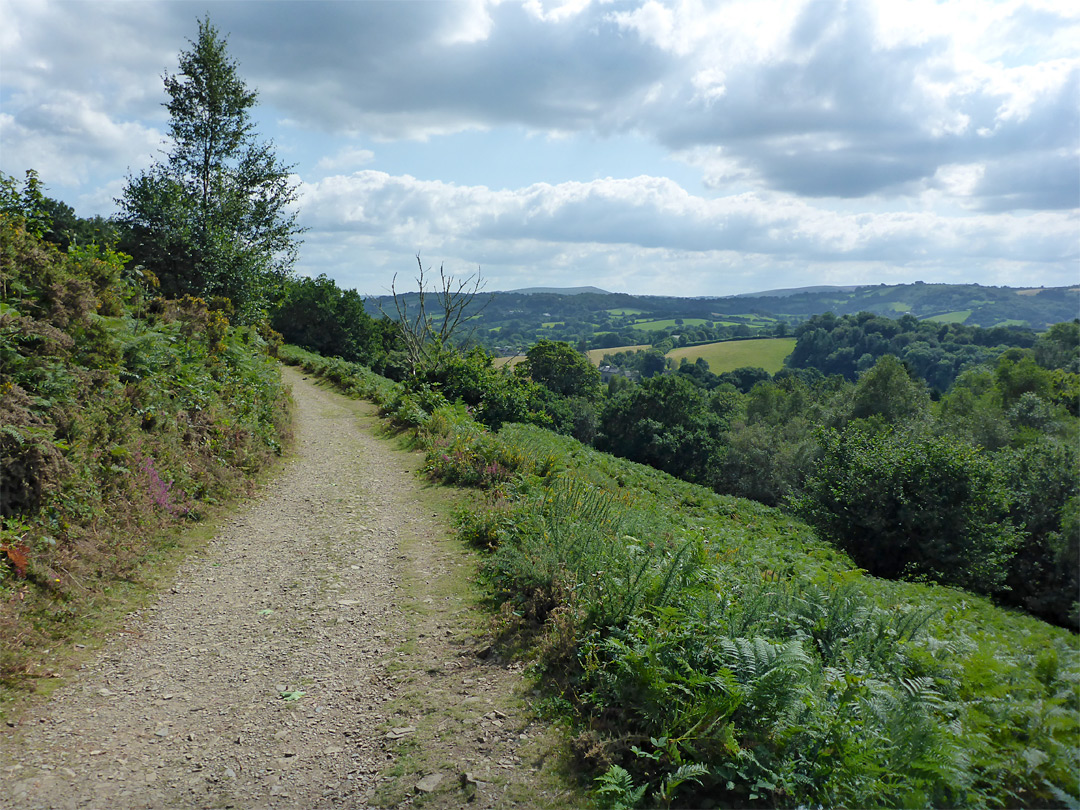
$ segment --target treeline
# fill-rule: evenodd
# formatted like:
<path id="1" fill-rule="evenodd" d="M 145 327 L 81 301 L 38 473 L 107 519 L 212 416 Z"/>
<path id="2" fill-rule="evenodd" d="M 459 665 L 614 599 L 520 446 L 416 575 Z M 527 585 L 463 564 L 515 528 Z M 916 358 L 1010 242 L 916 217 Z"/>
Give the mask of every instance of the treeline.
<path id="1" fill-rule="evenodd" d="M 985 328 L 921 321 L 908 314 L 894 320 L 864 312 L 838 317 L 831 313 L 817 314 L 794 330 L 798 343 L 786 364 L 794 368 L 815 368 L 827 375 L 838 374 L 853 382 L 859 373 L 867 370 L 882 356 L 890 354 L 900 358 L 914 374 L 925 381 L 932 390 L 939 393 L 947 390 L 964 368 L 993 361 L 1008 348 L 1032 348 L 1036 342 L 1037 335 L 1028 328 L 1006 327 Z M 1045 352 L 1056 344 L 1043 341 L 1040 361 L 1052 363 L 1051 367 L 1064 367 L 1068 362 L 1045 357 Z M 1080 370 L 1075 363 L 1068 369 L 1073 372 Z"/>

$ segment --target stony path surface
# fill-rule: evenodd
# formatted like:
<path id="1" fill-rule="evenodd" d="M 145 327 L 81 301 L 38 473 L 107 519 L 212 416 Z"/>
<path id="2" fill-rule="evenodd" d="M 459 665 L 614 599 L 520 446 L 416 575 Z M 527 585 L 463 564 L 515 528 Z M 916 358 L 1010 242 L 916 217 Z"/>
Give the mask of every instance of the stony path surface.
<path id="1" fill-rule="evenodd" d="M 477 658 L 459 595 L 436 588 L 441 570 L 463 565 L 451 552 L 438 550 L 447 527 L 433 516 L 410 465 L 358 421 L 357 406 L 286 369 L 297 404 L 297 455 L 267 490 L 230 519 L 205 553 L 185 562 L 174 585 L 154 606 L 130 617 L 126 631 L 45 704 L 0 736 L 0 808 L 23 808 L 354 807 L 409 804 L 419 795 L 435 806 L 498 806 L 543 803 L 530 786 L 544 762 L 530 761 L 542 732 L 527 719 L 512 692 L 520 683 L 513 669 Z"/>

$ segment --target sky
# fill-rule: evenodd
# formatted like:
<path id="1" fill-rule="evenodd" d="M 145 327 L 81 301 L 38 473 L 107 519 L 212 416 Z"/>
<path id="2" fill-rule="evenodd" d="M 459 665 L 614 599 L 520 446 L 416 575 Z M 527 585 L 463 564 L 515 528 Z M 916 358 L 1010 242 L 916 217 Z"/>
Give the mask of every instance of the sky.
<path id="1" fill-rule="evenodd" d="M 460 277 L 480 270 L 488 290 L 587 285 L 636 294 L 716 296 L 822 284 L 973 283 L 1027 287 L 1080 285 L 1080 5 L 1073 0 L 561 0 L 231 1 L 0 0 L 0 171 L 19 178 L 35 168 L 50 196 L 68 202 L 80 216 L 111 215 L 128 179 L 165 158 L 168 127 L 163 74 L 172 74 L 204 14 L 226 36 L 241 79 L 258 92 L 256 131 L 294 171 L 304 240 L 295 269 L 374 296 L 414 283 L 416 260 Z"/>

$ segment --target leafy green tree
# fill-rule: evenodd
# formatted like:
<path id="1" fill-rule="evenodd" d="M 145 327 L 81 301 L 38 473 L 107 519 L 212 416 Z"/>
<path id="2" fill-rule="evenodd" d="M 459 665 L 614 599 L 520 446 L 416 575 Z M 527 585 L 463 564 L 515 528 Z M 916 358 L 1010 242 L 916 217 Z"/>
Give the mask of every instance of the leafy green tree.
<path id="1" fill-rule="evenodd" d="M 585 355 L 573 349 L 568 343 L 546 340 L 541 340 L 526 353 L 526 360 L 515 368 L 515 373 L 527 376 L 559 395 L 577 397 L 596 397 L 601 389 L 601 378 L 598 370 Z"/>
<path id="2" fill-rule="evenodd" d="M 421 375 L 410 379 L 407 384 L 414 390 L 435 390 L 452 402 L 459 401 L 474 409 L 473 414 L 477 420 L 495 429 L 507 422 L 515 422 L 551 426 L 551 418 L 541 409 L 545 388 L 530 380 L 514 374 L 507 367 L 495 368 L 491 356 L 478 346 L 465 353 L 451 349 L 442 352 L 440 362 L 425 369 Z"/>
<path id="3" fill-rule="evenodd" d="M 0 173 L 0 212 L 20 221 L 27 232 L 40 238 L 44 237 L 50 230 L 52 223 L 47 204 L 48 200 L 43 194 L 43 186 L 35 170 L 30 169 L 26 171 L 21 192 L 14 177 Z"/>
<path id="4" fill-rule="evenodd" d="M 1005 353 L 1000 359 L 995 370 L 995 381 L 1001 393 L 1003 404 L 1006 409 L 1014 407 L 1025 393 L 1033 393 L 1046 400 L 1051 396 L 1051 372 L 1039 365 L 1031 354 L 1014 349 Z"/>
<path id="5" fill-rule="evenodd" d="M 850 415 L 851 419 L 865 419 L 876 416 L 888 424 L 896 424 L 928 415 L 930 401 L 924 383 L 911 378 L 903 364 L 894 355 L 883 355 L 872 368 L 861 376 L 853 392 Z"/>
<path id="6" fill-rule="evenodd" d="M 1021 533 L 1021 541 L 1010 567 L 1004 600 L 1056 624 L 1080 629 L 1080 618 L 1077 614 L 1076 602 L 1080 594 L 1080 540 L 1075 525 L 1080 485 L 1078 452 L 1075 445 L 1044 437 L 1020 447 L 1003 449 L 993 457 L 1012 493 L 1010 517 Z"/>
<path id="7" fill-rule="evenodd" d="M 851 554 L 855 562 L 873 574 L 888 578 L 925 578 L 983 593 L 996 593 L 1004 584 L 1017 535 L 1008 519 L 1009 493 L 994 462 L 975 448 L 947 437 L 925 437 L 902 431 L 872 431 L 858 424 L 843 431 L 829 431 L 824 437 L 823 454 L 802 495 L 794 502 L 798 511 L 824 537 Z"/>
<path id="8" fill-rule="evenodd" d="M 803 482 L 813 470 L 820 451 L 815 428 L 803 417 L 795 417 L 775 427 L 761 422 L 749 425 L 742 423 L 735 425 L 727 436 L 727 444 L 716 487 L 718 491 L 755 500 L 770 506 L 779 506 L 789 497 L 800 491 Z"/>
<path id="9" fill-rule="evenodd" d="M 665 368 L 665 362 L 664 353 L 655 347 L 646 351 L 640 353 L 640 364 L 639 366 L 641 375 L 646 378 L 651 378 L 663 372 Z"/>
<path id="10" fill-rule="evenodd" d="M 660 375 L 620 392 L 610 400 L 603 410 L 597 445 L 600 449 L 649 465 L 694 482 L 708 484 L 715 478 L 718 460 L 723 452 L 722 435 L 735 417 L 740 406 L 739 394 L 717 391 L 711 395 L 698 388 L 683 375 Z"/>
<path id="11" fill-rule="evenodd" d="M 759 367 L 742 367 L 720 374 L 718 381 L 722 383 L 727 382 L 733 384 L 741 393 L 747 393 L 760 382 L 771 379 L 769 373 Z"/>
<path id="12" fill-rule="evenodd" d="M 979 366 L 964 371 L 949 391 L 943 396 L 938 405 L 937 429 L 952 436 L 966 439 L 972 444 L 992 451 L 1008 445 L 1012 435 L 1003 407 L 1001 393 L 996 383 L 993 371 L 985 366 Z"/>
<path id="13" fill-rule="evenodd" d="M 396 341 L 398 328 L 386 319 L 373 319 L 365 310 L 363 300 L 355 290 L 341 290 L 333 280 L 321 275 L 317 278 L 290 279 L 286 282 L 284 298 L 271 316 L 271 325 L 289 342 L 326 356 L 335 356 L 374 368 L 383 365 L 388 351 Z"/>
<path id="14" fill-rule="evenodd" d="M 189 294 L 228 297 L 244 321 L 256 321 L 288 274 L 296 257 L 301 231 L 292 206 L 299 196 L 289 168 L 277 161 L 272 144 L 258 141 L 250 115 L 258 94 L 244 84 L 218 30 L 205 18 L 198 23 L 198 36 L 191 49 L 180 54 L 178 74 L 164 76 L 172 146 L 166 160 L 130 180 L 119 202 L 121 220 L 130 230 L 122 246 L 159 278 L 165 295 Z"/>
<path id="15" fill-rule="evenodd" d="M 1075 373 L 1080 373 L 1080 319 L 1069 322 L 1055 324 L 1045 333 L 1039 336 L 1034 347 L 1034 355 L 1037 362 L 1046 369 L 1061 369 Z"/>

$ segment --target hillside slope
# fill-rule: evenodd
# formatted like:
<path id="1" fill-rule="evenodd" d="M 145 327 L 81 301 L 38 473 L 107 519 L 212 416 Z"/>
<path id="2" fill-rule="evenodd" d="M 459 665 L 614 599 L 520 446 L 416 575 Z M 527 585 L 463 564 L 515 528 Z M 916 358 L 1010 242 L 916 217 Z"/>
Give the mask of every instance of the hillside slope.
<path id="1" fill-rule="evenodd" d="M 290 352 L 309 371 L 326 374 L 348 390 L 374 395 L 395 424 L 417 426 L 417 437 L 427 448 L 427 473 L 438 480 L 483 488 L 490 501 L 460 518 L 462 538 L 489 553 L 484 573 L 507 650 L 529 650 L 550 711 L 569 727 L 578 764 L 598 779 L 598 792 L 610 805 L 832 806 L 1031 807 L 1075 805 L 1079 772 L 1073 754 L 1080 723 L 1080 660 L 1074 635 L 952 587 L 876 579 L 855 568 L 847 556 L 816 537 L 805 523 L 760 504 L 720 495 L 532 426 L 506 425 L 496 434 L 476 425 L 464 407 L 424 399 L 377 386 L 364 368 Z"/>
<path id="2" fill-rule="evenodd" d="M 3 371 L 0 394 L 0 687 L 31 690 L 42 673 L 41 650 L 51 646 L 51 639 L 73 635 L 112 590 L 122 589 L 145 558 L 171 543 L 169 530 L 189 525 L 216 505 L 249 490 L 253 476 L 288 445 L 289 437 L 287 400 L 267 342 L 256 328 L 231 328 L 224 313 L 195 298 L 168 302 L 154 297 L 152 279 L 125 265 L 127 256 L 91 245 L 62 252 L 26 231 L 20 221 L 0 214 L 0 361 Z"/>

